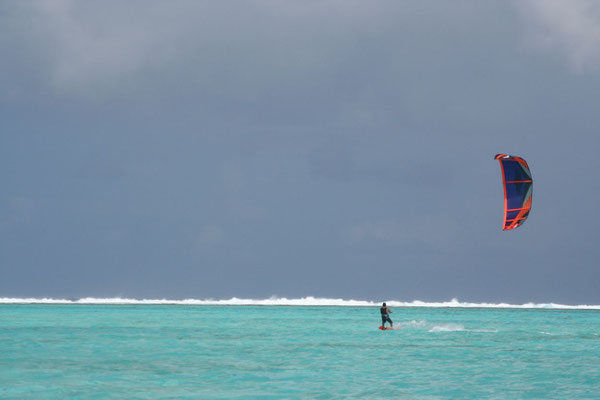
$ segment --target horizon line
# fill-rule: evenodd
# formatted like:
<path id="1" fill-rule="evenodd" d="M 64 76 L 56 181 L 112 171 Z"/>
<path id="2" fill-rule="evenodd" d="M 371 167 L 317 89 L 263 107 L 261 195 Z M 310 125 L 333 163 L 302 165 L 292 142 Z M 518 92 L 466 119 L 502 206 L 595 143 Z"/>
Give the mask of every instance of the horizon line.
<path id="1" fill-rule="evenodd" d="M 478 302 L 462 302 L 454 298 L 449 301 L 439 302 L 429 302 L 417 300 L 409 301 L 389 300 L 376 301 L 335 298 L 325 298 L 310 296 L 295 298 L 277 297 L 273 296 L 266 299 L 246 299 L 234 297 L 227 299 L 195 299 L 191 298 L 181 299 L 157 299 L 118 297 L 51 298 L 47 297 L 40 298 L 30 297 L 0 297 L 0 305 L 21 304 L 75 305 L 184 305 L 207 306 L 308 306 L 371 307 L 378 306 L 384 301 L 391 307 L 414 308 L 497 308 L 520 309 L 554 309 L 585 310 L 600 310 L 600 305 L 589 305 L 585 304 L 573 305 L 554 303 L 539 303 L 529 302 L 521 304 Z"/>

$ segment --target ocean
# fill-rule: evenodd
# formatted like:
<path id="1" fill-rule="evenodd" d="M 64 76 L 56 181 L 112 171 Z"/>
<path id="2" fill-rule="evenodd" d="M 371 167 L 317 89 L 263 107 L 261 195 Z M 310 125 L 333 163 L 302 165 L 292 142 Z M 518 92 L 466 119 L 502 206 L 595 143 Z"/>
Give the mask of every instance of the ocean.
<path id="1" fill-rule="evenodd" d="M 0 299 L 0 399 L 385 399 L 600 399 L 600 306 L 470 304 L 453 301 L 445 303 L 389 302 L 396 330 L 380 331 L 379 304 L 369 302 L 306 298 L 302 299 L 232 300 L 182 300 L 83 299 L 78 301 L 42 299 Z"/>

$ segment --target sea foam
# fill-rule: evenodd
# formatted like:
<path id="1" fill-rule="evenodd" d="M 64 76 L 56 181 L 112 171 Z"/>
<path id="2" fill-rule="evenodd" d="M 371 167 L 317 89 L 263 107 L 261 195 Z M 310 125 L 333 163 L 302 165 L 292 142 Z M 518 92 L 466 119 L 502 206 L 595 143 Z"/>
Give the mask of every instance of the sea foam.
<path id="1" fill-rule="evenodd" d="M 335 306 L 358 307 L 371 307 L 378 306 L 382 301 L 386 301 L 389 307 L 420 307 L 443 308 L 508 308 L 531 309 L 567 309 L 600 310 L 600 305 L 569 305 L 553 303 L 528 303 L 520 304 L 498 303 L 484 303 L 462 302 L 455 299 L 444 302 L 429 302 L 417 300 L 408 302 L 392 300 L 383 300 L 377 301 L 334 298 L 324 298 L 309 296 L 293 299 L 282 297 L 272 297 L 265 299 L 244 299 L 235 297 L 228 299 L 143 299 L 120 297 L 104 298 L 88 297 L 76 299 L 38 298 L 14 298 L 6 297 L 0 298 L 0 304 L 79 304 L 112 305 L 202 305 L 265 306 Z"/>

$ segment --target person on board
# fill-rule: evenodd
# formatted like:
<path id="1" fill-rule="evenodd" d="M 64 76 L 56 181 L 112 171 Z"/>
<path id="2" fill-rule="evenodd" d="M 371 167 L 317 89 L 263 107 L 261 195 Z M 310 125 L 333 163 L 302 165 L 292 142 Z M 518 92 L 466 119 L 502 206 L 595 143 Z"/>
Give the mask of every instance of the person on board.
<path id="1" fill-rule="evenodd" d="M 388 322 L 390 323 L 390 327 L 393 328 L 393 321 L 389 318 L 389 313 L 393 313 L 392 312 L 387 306 L 385 301 L 380 309 L 382 321 L 382 327 L 385 328 L 385 323 Z"/>

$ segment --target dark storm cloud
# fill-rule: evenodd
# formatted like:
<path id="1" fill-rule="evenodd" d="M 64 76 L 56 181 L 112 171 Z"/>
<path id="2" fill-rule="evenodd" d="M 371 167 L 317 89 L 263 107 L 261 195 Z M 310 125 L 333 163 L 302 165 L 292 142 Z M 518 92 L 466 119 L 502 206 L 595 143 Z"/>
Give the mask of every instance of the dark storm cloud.
<path id="1" fill-rule="evenodd" d="M 3 190 L 0 194 L 0 295 L 195 297 L 302 295 L 441 300 L 454 296 L 464 300 L 599 302 L 597 205 L 600 201 L 597 95 L 599 86 L 600 12 L 595 4 L 582 0 L 568 3 L 549 1 L 490 2 L 274 2 L 86 2 L 0 2 L 0 149 Z M 499 166 L 491 157 L 500 151 L 527 157 L 534 176 L 534 208 L 529 221 L 515 232 L 500 232 L 502 197 Z"/>

